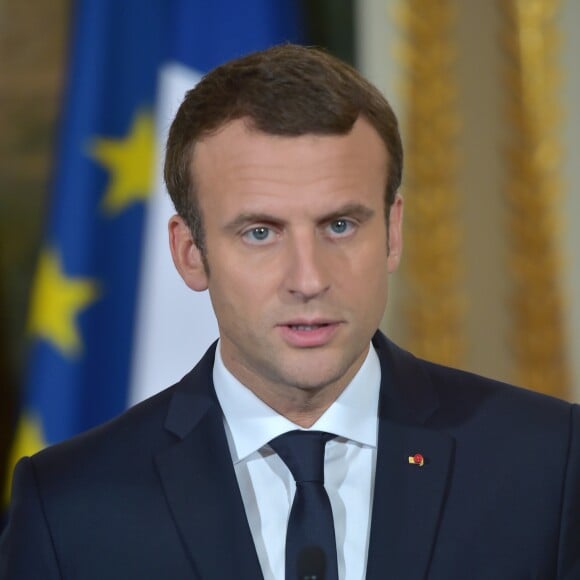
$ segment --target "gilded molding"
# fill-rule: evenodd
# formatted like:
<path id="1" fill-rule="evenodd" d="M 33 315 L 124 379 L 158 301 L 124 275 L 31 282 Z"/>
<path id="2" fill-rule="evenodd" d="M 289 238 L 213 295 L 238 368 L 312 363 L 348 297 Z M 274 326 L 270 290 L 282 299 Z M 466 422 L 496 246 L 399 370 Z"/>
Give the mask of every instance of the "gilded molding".
<path id="1" fill-rule="evenodd" d="M 509 141 L 507 159 L 506 195 L 509 233 L 508 262 L 512 283 L 510 310 L 512 314 L 511 342 L 513 349 L 516 382 L 532 389 L 563 397 L 569 395 L 570 376 L 566 358 L 566 335 L 564 321 L 564 303 L 561 285 L 561 242 L 562 228 L 560 211 L 563 188 L 560 177 L 560 165 L 562 146 L 560 133 L 562 110 L 559 100 L 560 87 L 558 61 L 559 33 L 555 19 L 559 0 L 507 0 L 498 3 L 502 10 L 505 23 L 507 122 Z"/>
<path id="2" fill-rule="evenodd" d="M 457 137 L 460 125 L 458 111 L 456 78 L 454 67 L 457 48 L 452 34 L 456 19 L 454 4 L 451 0 L 406 0 L 400 7 L 399 17 L 404 35 L 401 53 L 405 73 L 404 96 L 407 108 L 405 124 L 406 160 L 404 194 L 406 206 L 404 280 L 406 294 L 408 334 L 407 346 L 419 356 L 448 365 L 461 365 L 465 348 L 464 323 L 465 300 L 460 285 L 463 277 L 461 252 L 462 236 L 458 213 L 459 196 L 456 182 L 457 152 Z"/>

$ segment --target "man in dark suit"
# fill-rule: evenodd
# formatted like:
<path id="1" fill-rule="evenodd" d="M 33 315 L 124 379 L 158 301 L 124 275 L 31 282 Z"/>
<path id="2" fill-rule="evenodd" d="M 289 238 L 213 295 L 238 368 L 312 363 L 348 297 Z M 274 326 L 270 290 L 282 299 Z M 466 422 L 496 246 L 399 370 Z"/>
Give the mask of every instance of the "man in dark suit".
<path id="1" fill-rule="evenodd" d="M 322 446 L 324 487 L 316 487 L 320 502 L 331 505 L 333 555 L 323 551 L 328 569 L 339 579 L 524 579 L 573 578 L 580 559 L 580 412 L 577 406 L 413 358 L 377 331 L 386 303 L 388 275 L 397 268 L 402 248 L 401 145 L 395 116 L 381 94 L 351 68 L 320 51 L 285 45 L 236 60 L 213 71 L 188 93 L 170 129 L 165 166 L 166 182 L 178 213 L 168 223 L 173 262 L 187 285 L 197 291 L 209 289 L 221 336 L 187 377 L 108 424 L 21 461 L 15 472 L 10 523 L 0 542 L 0 579 L 284 578 L 290 530 L 302 516 L 292 506 L 304 486 L 278 442 L 288 432 L 330 433 Z M 305 571 L 299 578 L 320 578 L 320 572 Z M 315 535 L 329 532 L 314 521 Z"/>

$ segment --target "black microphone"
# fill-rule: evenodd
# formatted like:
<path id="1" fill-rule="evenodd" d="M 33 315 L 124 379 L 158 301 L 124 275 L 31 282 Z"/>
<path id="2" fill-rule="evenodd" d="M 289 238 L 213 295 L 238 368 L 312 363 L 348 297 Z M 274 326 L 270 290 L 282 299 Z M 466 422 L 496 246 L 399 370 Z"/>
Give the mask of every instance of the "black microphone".
<path id="1" fill-rule="evenodd" d="M 326 557 L 324 551 L 318 546 L 312 545 L 302 549 L 298 556 L 297 561 L 298 580 L 324 580 L 326 569 Z"/>

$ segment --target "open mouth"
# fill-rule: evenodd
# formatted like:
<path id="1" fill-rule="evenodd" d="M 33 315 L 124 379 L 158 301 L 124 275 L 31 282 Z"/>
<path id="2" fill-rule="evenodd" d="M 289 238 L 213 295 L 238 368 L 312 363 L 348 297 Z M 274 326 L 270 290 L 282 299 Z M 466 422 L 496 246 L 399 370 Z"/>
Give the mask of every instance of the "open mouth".
<path id="1" fill-rule="evenodd" d="M 293 330 L 300 331 L 313 331 L 323 327 L 326 327 L 330 325 L 330 323 L 322 323 L 320 324 L 308 324 L 310 325 L 302 324 L 297 324 L 295 325 L 291 324 L 287 326 Z"/>
<path id="2" fill-rule="evenodd" d="M 335 322 L 299 323 L 288 323 L 281 326 L 282 335 L 287 342 L 293 346 L 298 347 L 319 347 L 327 344 L 333 339 L 341 323 Z"/>

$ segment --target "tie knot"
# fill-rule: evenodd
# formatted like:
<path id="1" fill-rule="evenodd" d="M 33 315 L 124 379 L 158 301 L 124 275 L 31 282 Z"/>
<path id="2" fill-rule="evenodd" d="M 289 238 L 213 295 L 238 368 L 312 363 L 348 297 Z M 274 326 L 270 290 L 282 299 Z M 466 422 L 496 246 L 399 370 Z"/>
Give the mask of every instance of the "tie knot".
<path id="1" fill-rule="evenodd" d="M 285 463 L 295 479 L 296 483 L 313 482 L 324 483 L 324 458 L 326 442 L 333 439 L 335 435 L 319 431 L 307 431 L 295 430 L 284 434 L 270 441 L 270 445 Z"/>

